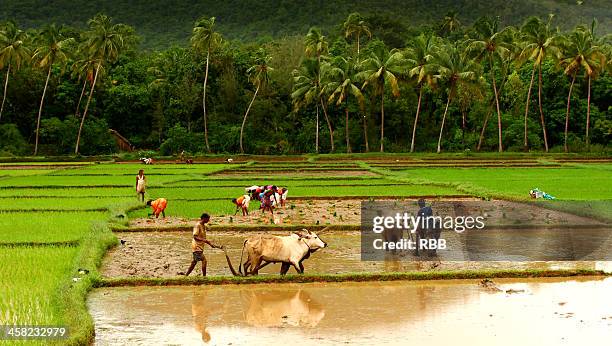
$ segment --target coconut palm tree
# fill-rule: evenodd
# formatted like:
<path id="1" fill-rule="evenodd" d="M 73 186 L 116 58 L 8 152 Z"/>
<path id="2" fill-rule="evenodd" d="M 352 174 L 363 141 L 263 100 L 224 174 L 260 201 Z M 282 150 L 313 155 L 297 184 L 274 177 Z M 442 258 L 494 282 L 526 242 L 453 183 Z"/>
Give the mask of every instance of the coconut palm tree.
<path id="1" fill-rule="evenodd" d="M 380 151 L 384 153 L 384 104 L 385 86 L 387 85 L 391 88 L 391 92 L 394 97 L 399 97 L 400 93 L 397 76 L 404 67 L 405 62 L 403 56 L 400 51 L 394 49 L 389 52 L 385 46 L 378 46 L 371 52 L 370 57 L 361 63 L 362 71 L 358 74 L 358 78 L 362 78 L 366 81 L 362 84 L 362 89 L 369 85 L 373 88 L 375 94 L 380 94 L 381 100 L 381 116 Z"/>
<path id="2" fill-rule="evenodd" d="M 469 84 L 476 81 L 478 66 L 476 62 L 471 59 L 463 47 L 456 43 L 440 47 L 436 51 L 434 56 L 437 73 L 433 76 L 438 82 L 446 84 L 447 88 L 447 101 L 442 120 L 437 148 L 437 152 L 441 153 L 441 140 L 449 105 L 455 95 L 457 87 L 462 84 Z"/>
<path id="3" fill-rule="evenodd" d="M 215 31 L 215 17 L 206 18 L 204 17 L 196 21 L 192 34 L 191 43 L 196 51 L 205 52 L 206 56 L 206 63 L 204 80 L 203 85 L 203 91 L 202 102 L 204 126 L 205 142 L 207 151 L 210 151 L 210 148 L 208 138 L 207 117 L 206 108 L 206 93 L 209 70 L 209 65 L 211 52 L 221 41 L 221 35 Z"/>
<path id="4" fill-rule="evenodd" d="M 347 19 L 343 24 L 344 33 L 346 38 L 354 36 L 356 37 L 357 51 L 357 57 L 361 56 L 360 55 L 360 38 L 363 34 L 371 38 L 372 36 L 371 32 L 367 23 L 360 14 L 355 12 L 350 14 Z"/>
<path id="5" fill-rule="evenodd" d="M 409 43 L 409 46 L 406 52 L 407 62 L 411 67 L 408 71 L 409 77 L 415 79 L 417 88 L 419 89 L 419 93 L 416 113 L 413 128 L 410 153 L 414 151 L 416 133 L 417 125 L 421 108 L 421 103 L 424 89 L 427 84 L 432 85 L 434 81 L 433 76 L 434 70 L 432 64 L 433 56 L 437 43 L 436 37 L 432 34 L 427 35 L 421 34 Z"/>
<path id="6" fill-rule="evenodd" d="M 457 12 L 453 10 L 454 11 L 449 11 L 444 17 L 442 21 L 442 23 L 440 27 L 440 31 L 442 35 L 449 34 L 458 30 L 461 25 L 461 21 L 459 20 Z"/>
<path id="7" fill-rule="evenodd" d="M 349 110 L 348 105 L 349 95 L 352 95 L 357 100 L 361 110 L 363 113 L 364 107 L 364 97 L 355 78 L 355 65 L 350 58 L 336 57 L 333 61 L 332 65 L 328 70 L 326 74 L 330 81 L 324 86 L 323 91 L 329 90 L 329 102 L 336 100 L 336 105 L 340 106 L 344 102 L 345 114 L 345 129 L 347 153 L 351 153 L 351 149 L 349 137 Z"/>
<path id="8" fill-rule="evenodd" d="M 247 71 L 248 76 L 249 80 L 256 88 L 252 98 L 245 113 L 241 127 L 240 136 L 240 147 L 241 153 L 244 153 L 243 142 L 243 135 L 245 123 L 250 110 L 260 89 L 264 88 L 268 84 L 270 77 L 270 72 L 274 71 L 268 64 L 272 57 L 266 55 L 264 51 L 260 50 L 256 59 L 256 64 L 250 67 Z"/>
<path id="9" fill-rule="evenodd" d="M 96 66 L 90 91 L 80 124 L 75 147 L 75 154 L 78 154 L 81 135 L 85 119 L 86 118 L 99 75 L 103 65 L 112 63 L 116 61 L 121 53 L 135 42 L 135 36 L 132 28 L 122 24 L 113 24 L 111 18 L 102 14 L 98 14 L 92 19 L 88 21 L 89 29 L 84 35 L 86 39 L 84 43 L 83 50 L 90 60 L 95 61 Z"/>
<path id="10" fill-rule="evenodd" d="M 36 39 L 38 45 L 32 56 L 32 60 L 36 61 L 36 66 L 42 69 L 47 69 L 47 75 L 40 103 L 37 121 L 36 130 L 34 156 L 38 153 L 39 134 L 40 124 L 44 101 L 53 66 L 56 64 L 62 65 L 67 62 L 71 47 L 74 42 L 74 39 L 65 35 L 62 27 L 58 27 L 54 24 L 46 27 L 41 31 Z"/>
<path id="11" fill-rule="evenodd" d="M 5 65 L 7 68 L 2 102 L 0 108 L 0 120 L 1 120 L 4 108 L 11 69 L 18 70 L 22 64 L 29 59 L 29 49 L 23 44 L 27 37 L 26 33 L 18 28 L 14 22 L 9 21 L 0 28 L 0 70 L 4 69 Z"/>
<path id="12" fill-rule="evenodd" d="M 294 82 L 293 89 L 291 96 L 294 107 L 294 111 L 298 111 L 303 108 L 314 103 L 316 111 L 316 124 L 315 147 L 315 151 L 319 152 L 319 126 L 318 122 L 319 116 L 319 101 L 322 88 L 319 79 L 319 69 L 317 59 L 309 58 L 302 61 L 300 68 L 293 71 L 292 73 Z"/>
<path id="13" fill-rule="evenodd" d="M 318 65 L 318 73 L 317 71 L 319 85 L 321 85 L 321 78 L 323 65 L 322 62 L 323 57 L 328 51 L 328 41 L 318 28 L 313 27 L 308 32 L 305 39 L 305 52 L 307 56 L 316 57 Z M 326 106 L 323 99 L 323 95 L 320 95 L 318 101 L 321 105 L 328 127 L 330 135 L 331 149 L 332 153 L 335 149 L 334 136 L 332 124 L 328 115 Z"/>
<path id="14" fill-rule="evenodd" d="M 507 29 L 499 30 L 499 17 L 494 18 L 486 17 L 474 24 L 478 38 L 469 41 L 468 50 L 475 54 L 475 58 L 479 61 L 485 59 L 488 61 L 489 65 L 498 121 L 498 151 L 503 152 L 502 139 L 502 126 L 498 90 L 496 83 L 495 66 L 495 61 L 503 61 L 506 56 L 510 55 L 510 45 L 504 35 L 507 33 Z"/>
<path id="15" fill-rule="evenodd" d="M 542 65 L 546 58 L 553 56 L 558 56 L 559 51 L 558 44 L 558 30 L 552 28 L 551 24 L 554 16 L 550 15 L 547 22 L 542 21 L 539 17 L 531 17 L 525 22 L 521 28 L 521 45 L 522 50 L 519 56 L 519 61 L 526 60 L 532 60 L 533 66 L 530 84 L 528 91 L 525 109 L 525 116 L 524 145 L 526 150 L 528 148 L 527 137 L 527 118 L 529 110 L 529 104 L 536 68 L 538 71 L 538 100 L 541 124 L 543 133 L 545 148 L 547 153 L 549 148 L 544 116 L 542 105 Z"/>

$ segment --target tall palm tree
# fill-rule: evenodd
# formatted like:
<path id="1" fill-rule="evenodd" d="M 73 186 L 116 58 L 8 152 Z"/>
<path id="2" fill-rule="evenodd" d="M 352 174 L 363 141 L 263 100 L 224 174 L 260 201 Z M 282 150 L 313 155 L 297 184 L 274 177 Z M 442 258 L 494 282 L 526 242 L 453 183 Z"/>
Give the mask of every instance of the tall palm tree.
<path id="1" fill-rule="evenodd" d="M 90 91 L 80 124 L 75 147 L 75 154 L 78 154 L 81 135 L 84 123 L 101 69 L 103 65 L 112 63 L 116 61 L 123 50 L 127 49 L 135 40 L 135 36 L 132 28 L 122 24 L 113 24 L 111 18 L 102 14 L 98 14 L 92 19 L 88 21 L 89 30 L 85 33 L 84 52 L 91 60 L 95 60 L 96 67 Z"/>
<path id="2" fill-rule="evenodd" d="M 380 151 L 384 153 L 384 106 L 385 86 L 388 85 L 391 89 L 392 95 L 397 98 L 400 93 L 397 76 L 404 66 L 404 58 L 400 51 L 396 50 L 389 51 L 383 46 L 379 46 L 371 53 L 370 57 L 361 63 L 362 71 L 357 75 L 365 80 L 362 89 L 371 84 L 375 94 L 380 94 L 381 100 L 381 116 Z"/>
<path id="3" fill-rule="evenodd" d="M 191 39 L 192 46 L 198 51 L 206 53 L 206 63 L 204 80 L 203 85 L 203 91 L 202 102 L 204 126 L 205 142 L 207 151 L 210 151 L 210 148 L 208 138 L 207 117 L 206 108 L 206 93 L 209 70 L 209 65 L 211 52 L 221 41 L 221 35 L 215 31 L 215 17 L 206 18 L 202 16 L 195 24 Z"/>
<path id="4" fill-rule="evenodd" d="M 477 60 L 487 59 L 489 64 L 492 84 L 493 89 L 498 121 L 498 151 L 503 152 L 502 139 L 502 126 L 498 90 L 496 83 L 495 65 L 495 61 L 502 60 L 511 53 L 509 47 L 510 45 L 504 35 L 507 31 L 505 30 L 499 30 L 499 17 L 494 18 L 486 17 L 482 20 L 478 21 L 475 25 L 476 32 L 478 37 L 469 41 L 468 49 L 475 54 Z"/>
<path id="5" fill-rule="evenodd" d="M 86 91 L 87 84 L 93 82 L 94 76 L 96 69 L 97 64 L 97 60 L 90 58 L 84 58 L 76 61 L 72 64 L 71 69 L 71 75 L 79 81 L 83 80 L 83 84 L 79 99 L 75 111 L 75 117 L 79 117 L 81 103 Z M 104 67 L 102 66 L 99 72 L 100 75 L 103 75 Z"/>
<path id="6" fill-rule="evenodd" d="M 354 36 L 356 37 L 357 51 L 357 57 L 361 56 L 360 55 L 360 38 L 364 34 L 370 38 L 372 37 L 371 32 L 367 23 L 360 14 L 355 12 L 350 14 L 347 19 L 343 24 L 344 33 L 346 38 Z"/>
<path id="7" fill-rule="evenodd" d="M 264 88 L 268 84 L 270 77 L 270 72 L 274 70 L 268 64 L 272 57 L 266 55 L 261 49 L 259 55 L 256 60 L 256 64 L 250 67 L 247 71 L 248 76 L 249 80 L 256 88 L 252 99 L 249 104 L 244 116 L 241 128 L 240 135 L 240 147 L 241 153 L 244 153 L 243 142 L 243 136 L 244 128 L 246 121 L 247 117 L 255 99 L 260 89 Z"/>
<path id="8" fill-rule="evenodd" d="M 27 37 L 26 33 L 18 28 L 15 23 L 9 21 L 2 27 L 0 27 L 0 70 L 6 66 L 7 68 L 3 96 L 0 108 L 0 120 L 1 120 L 5 104 L 10 72 L 13 67 L 16 71 L 21 67 L 22 63 L 29 59 L 29 49 L 23 44 Z"/>
<path id="9" fill-rule="evenodd" d="M 291 95 L 292 101 L 296 112 L 309 105 L 314 104 L 316 111 L 316 120 L 315 151 L 318 152 L 319 144 L 318 131 L 319 127 L 318 123 L 319 115 L 319 101 L 322 89 L 319 79 L 318 62 L 313 57 L 302 61 L 299 69 L 294 70 L 292 74 L 294 82 L 293 87 L 293 91 Z"/>
<path id="10" fill-rule="evenodd" d="M 305 38 L 305 52 L 307 56 L 316 57 L 318 65 L 318 77 L 319 85 L 321 85 L 321 80 L 323 64 L 322 63 L 323 56 L 328 52 L 328 42 L 325 36 L 321 33 L 320 29 L 314 27 L 310 29 Z M 323 95 L 320 95 L 318 101 L 321 105 L 328 127 L 330 135 L 331 149 L 332 153 L 335 149 L 333 128 L 327 112 L 327 108 L 323 99 Z"/>
<path id="11" fill-rule="evenodd" d="M 521 26 L 522 46 L 522 50 L 519 56 L 520 61 L 527 59 L 533 61 L 533 66 L 530 84 L 528 91 L 525 109 L 525 116 L 524 145 L 526 150 L 528 148 L 527 135 L 527 118 L 529 110 L 529 102 L 536 69 L 538 70 L 538 100 L 541 124 L 543 133 L 545 148 L 547 153 L 549 148 L 544 116 L 542 105 L 542 64 L 549 56 L 557 56 L 559 51 L 557 34 L 558 30 L 552 28 L 551 24 L 554 16 L 550 15 L 547 22 L 542 21 L 539 17 L 531 17 Z"/>
<path id="12" fill-rule="evenodd" d="M 362 112 L 364 111 L 364 97 L 355 79 L 355 66 L 350 58 L 338 57 L 334 59 L 332 67 L 329 69 L 327 74 L 330 81 L 325 85 L 324 90 L 330 90 L 329 102 L 336 100 L 336 105 L 341 105 L 344 101 L 345 115 L 345 135 L 346 139 L 347 153 L 351 153 L 351 149 L 349 137 L 349 105 L 348 100 L 350 95 L 356 98 Z"/>
<path id="13" fill-rule="evenodd" d="M 66 63 L 70 50 L 70 46 L 74 41 L 74 39 L 65 35 L 62 27 L 57 27 L 54 23 L 44 28 L 39 34 L 36 40 L 38 44 L 36 49 L 33 54 L 32 60 L 36 61 L 36 66 L 42 69 L 47 69 L 47 75 L 40 103 L 37 121 L 36 130 L 34 155 L 38 154 L 39 134 L 40 124 L 44 101 L 53 66 L 56 64 L 62 65 Z"/>
<path id="14" fill-rule="evenodd" d="M 410 153 L 414 152 L 415 141 L 417 125 L 421 108 L 421 103 L 424 89 L 427 84 L 432 85 L 434 81 L 433 76 L 434 71 L 432 66 L 433 54 L 436 48 L 437 40 L 433 34 L 425 35 L 426 34 L 421 34 L 409 43 L 408 49 L 406 53 L 407 57 L 407 63 L 412 66 L 408 72 L 409 77 L 415 79 L 417 88 L 419 89 L 419 93 L 416 113 L 413 128 Z"/>
<path id="15" fill-rule="evenodd" d="M 478 68 L 477 63 L 469 57 L 465 49 L 457 44 L 453 44 L 438 48 L 435 54 L 435 62 L 437 69 L 437 74 L 433 76 L 439 81 L 447 85 L 448 91 L 447 102 L 442 120 L 437 148 L 437 152 L 441 153 L 441 140 L 444 128 L 446 118 L 449 106 L 456 92 L 457 87 L 462 84 L 468 84 L 473 83 L 476 79 Z"/>
<path id="16" fill-rule="evenodd" d="M 442 23 L 440 27 L 440 31 L 442 35 L 449 34 L 458 30 L 461 25 L 461 22 L 458 17 L 458 13 L 455 10 L 447 12 L 442 21 Z"/>

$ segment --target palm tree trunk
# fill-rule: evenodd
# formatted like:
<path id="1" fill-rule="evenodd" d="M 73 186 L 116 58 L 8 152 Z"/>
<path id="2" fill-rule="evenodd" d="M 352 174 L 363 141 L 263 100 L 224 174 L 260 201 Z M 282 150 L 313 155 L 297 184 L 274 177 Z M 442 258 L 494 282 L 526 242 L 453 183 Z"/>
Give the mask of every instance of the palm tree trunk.
<path id="1" fill-rule="evenodd" d="M 365 113 L 363 117 L 363 125 L 364 133 L 365 147 L 365 151 L 368 152 L 369 152 L 369 145 L 367 127 L 367 113 Z"/>
<path id="2" fill-rule="evenodd" d="M 329 118 L 327 112 L 325 105 L 322 98 L 320 98 L 320 102 L 323 110 L 326 121 L 327 122 L 330 134 L 331 150 L 331 152 L 334 152 L 335 148 L 333 131 L 331 123 Z"/>
<path id="3" fill-rule="evenodd" d="M 316 138 L 315 147 L 316 153 L 319 153 L 319 111 L 318 104 L 316 104 Z"/>
<path id="4" fill-rule="evenodd" d="M 352 152 L 351 149 L 349 135 L 349 116 L 348 103 L 347 106 L 345 109 L 345 125 L 346 139 L 347 153 L 351 153 Z M 344 102 L 349 102 L 347 101 L 346 101 Z"/>
<path id="5" fill-rule="evenodd" d="M 202 97 L 203 114 L 204 125 L 205 143 L 207 152 L 210 152 L 210 148 L 208 138 L 207 120 L 206 105 L 206 91 L 208 76 L 209 69 L 210 49 L 210 45 L 208 48 L 206 61 L 205 74 L 203 89 L 203 99 Z"/>
<path id="6" fill-rule="evenodd" d="M 572 81 L 570 85 L 567 102 L 567 107 L 565 123 L 564 142 L 564 150 L 567 154 L 568 150 L 567 141 L 568 137 L 569 117 L 570 107 L 570 103 L 572 91 L 576 76 L 576 72 L 575 71 L 572 77 Z"/>
<path id="7" fill-rule="evenodd" d="M 531 92 L 534 80 L 535 74 L 535 64 L 532 70 L 532 72 L 531 79 L 528 91 L 525 109 L 524 122 L 524 150 L 528 152 L 528 135 L 527 131 L 528 131 L 527 123 L 529 108 L 529 104 Z"/>
<path id="8" fill-rule="evenodd" d="M 359 61 L 360 49 L 360 36 L 358 33 L 357 38 L 357 61 Z"/>
<path id="9" fill-rule="evenodd" d="M 75 116 L 78 117 L 80 108 L 80 106 L 83 96 L 84 96 L 87 84 L 87 78 L 84 78 L 84 81 L 82 89 L 80 96 L 75 112 Z"/>
<path id="10" fill-rule="evenodd" d="M 490 61 L 492 79 L 492 83 L 494 91 L 495 100 L 498 120 L 498 150 L 499 152 L 503 152 L 502 141 L 502 131 L 501 114 L 499 104 L 498 92 L 497 90 L 495 77 L 494 70 L 494 66 L 493 61 L 491 55 L 489 55 Z"/>
<path id="11" fill-rule="evenodd" d="M 418 119 L 420 111 L 422 96 L 423 90 L 422 85 L 419 92 L 419 95 L 417 107 L 413 129 L 410 152 L 412 153 L 414 150 L 416 132 Z"/>
<path id="12" fill-rule="evenodd" d="M 241 153 L 245 154 L 244 153 L 243 144 L 243 134 L 244 128 L 248 114 L 257 95 L 259 88 L 260 88 L 260 84 L 258 84 L 253 97 L 246 111 L 242 124 L 240 134 L 240 147 Z"/>
<path id="13" fill-rule="evenodd" d="M 381 126 L 380 145 L 380 152 L 384 152 L 384 85 L 381 92 Z"/>
<path id="14" fill-rule="evenodd" d="M 543 133 L 545 147 L 545 151 L 548 152 L 549 150 L 547 136 L 542 105 L 542 74 L 541 65 L 539 66 L 538 79 L 539 83 L 538 84 L 538 95 L 539 107 L 540 117 Z"/>
<path id="15" fill-rule="evenodd" d="M 89 107 L 92 98 L 100 68 L 101 68 L 101 61 L 100 61 L 97 66 L 94 78 L 88 98 L 81 121 L 79 128 L 75 149 L 75 154 L 78 154 L 81 135 L 84 123 Z"/>
<path id="16" fill-rule="evenodd" d="M 446 117 L 451 98 L 450 94 L 449 94 L 442 121 L 439 138 L 437 148 L 437 153 L 440 153 L 441 151 L 441 140 L 442 136 Z"/>
<path id="17" fill-rule="evenodd" d="M 479 140 L 476 151 L 480 151 L 482 143 L 484 138 L 484 134 L 488 123 L 488 121 L 492 112 L 492 104 L 489 108 L 487 113 L 485 117 Z"/>
<path id="18" fill-rule="evenodd" d="M 9 63 L 7 67 L 7 71 L 6 76 L 4 88 L 2 103 L 0 107 L 0 120 L 1 120 L 5 103 L 7 90 L 9 77 L 10 73 L 11 64 Z"/>
<path id="19" fill-rule="evenodd" d="M 590 111 L 591 91 L 591 77 L 589 74 L 588 79 L 588 90 L 587 105 L 587 109 L 586 130 L 586 142 L 587 150 L 591 151 L 590 150 L 589 130 L 590 118 Z"/>
<path id="20" fill-rule="evenodd" d="M 40 103 L 37 121 L 36 134 L 34 156 L 36 156 L 38 152 L 39 137 L 39 133 L 41 117 L 43 108 L 44 101 L 51 73 L 52 67 L 52 63 L 49 67 L 48 73 L 43 91 L 43 92 Z"/>

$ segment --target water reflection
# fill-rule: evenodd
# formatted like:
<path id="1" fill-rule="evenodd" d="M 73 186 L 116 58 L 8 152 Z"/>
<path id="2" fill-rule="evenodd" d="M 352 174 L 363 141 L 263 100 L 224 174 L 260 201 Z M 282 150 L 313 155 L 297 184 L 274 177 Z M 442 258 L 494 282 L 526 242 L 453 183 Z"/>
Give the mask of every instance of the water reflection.
<path id="1" fill-rule="evenodd" d="M 315 328 L 325 316 L 325 311 L 322 305 L 313 300 L 309 293 L 300 289 L 296 290 L 277 290 L 261 291 L 245 290 L 241 291 L 245 321 L 250 325 L 258 327 L 278 327 L 285 326 Z"/>

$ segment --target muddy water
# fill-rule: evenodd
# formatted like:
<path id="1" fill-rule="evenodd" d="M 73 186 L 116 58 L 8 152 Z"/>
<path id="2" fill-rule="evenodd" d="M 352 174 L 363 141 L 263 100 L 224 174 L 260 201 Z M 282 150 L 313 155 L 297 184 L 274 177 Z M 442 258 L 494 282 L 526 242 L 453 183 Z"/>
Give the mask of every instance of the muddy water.
<path id="1" fill-rule="evenodd" d="M 573 269 L 578 268 L 593 269 L 596 262 L 586 261 L 567 262 L 518 260 L 514 261 L 469 261 L 464 258 L 456 258 L 456 253 L 446 254 L 441 252 L 437 261 L 421 261 L 410 253 L 388 254 L 385 261 L 361 261 L 361 253 L 360 232 L 345 232 L 335 231 L 322 234 L 321 238 L 325 240 L 329 246 L 314 253 L 304 263 L 306 273 L 323 273 L 330 274 L 360 272 L 390 272 L 413 271 L 482 269 Z M 119 238 L 125 241 L 125 245 L 118 246 L 108 252 L 102 266 L 102 272 L 104 277 L 175 277 L 178 272 L 186 270 L 191 260 L 191 236 L 189 232 L 143 232 L 131 233 L 117 233 Z M 225 245 L 236 270 L 239 262 L 244 239 L 256 232 L 215 232 L 208 237 L 213 243 Z M 208 262 L 207 275 L 232 275 L 222 251 L 211 249 L 207 247 L 205 253 Z M 272 264 L 260 270 L 261 274 L 279 273 L 281 264 Z M 511 242 L 499 243 L 491 243 L 498 248 L 490 249 L 496 251 L 502 246 L 513 248 L 517 245 Z M 447 237 L 450 247 L 459 242 L 457 238 Z M 201 275 L 199 264 L 193 275 Z M 296 272 L 292 268 L 289 273 Z M 287 232 L 276 233 L 285 235 Z"/>
<path id="2" fill-rule="evenodd" d="M 600 344 L 612 336 L 612 279 L 584 278 L 579 280 L 545 279 L 495 281 L 499 290 L 481 288 L 476 280 L 423 281 L 415 282 L 296 284 L 270 284 L 239 286 L 145 287 L 98 289 L 89 296 L 88 304 L 96 326 L 96 345 L 168 344 L 251 345 L 292 344 L 307 345 L 350 344 L 404 345 L 425 342 L 437 345 L 577 345 Z"/>

